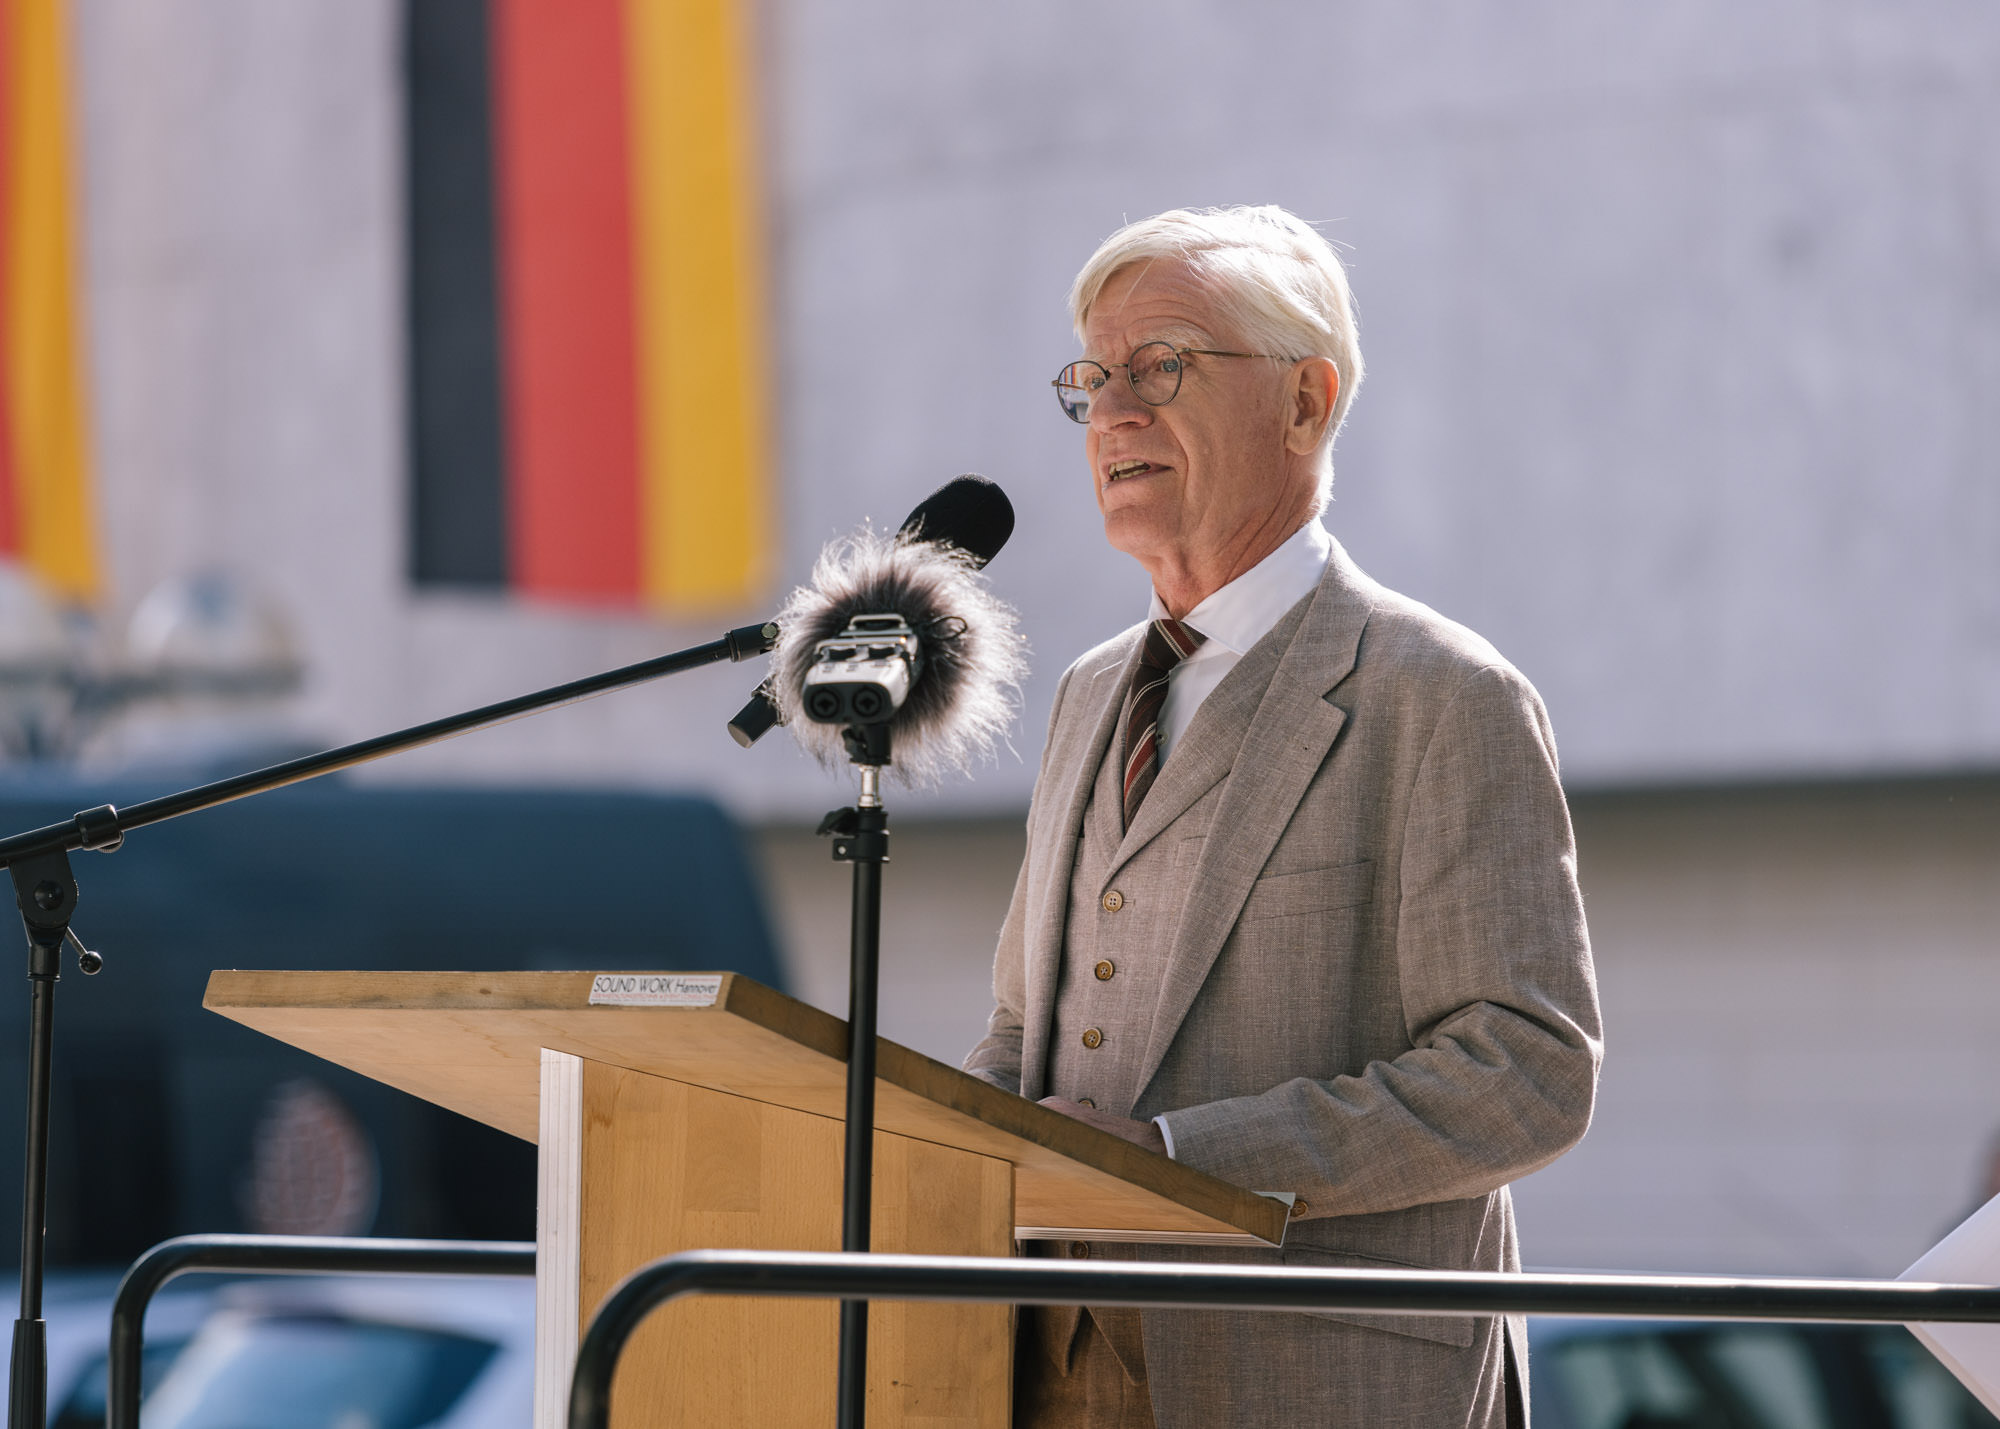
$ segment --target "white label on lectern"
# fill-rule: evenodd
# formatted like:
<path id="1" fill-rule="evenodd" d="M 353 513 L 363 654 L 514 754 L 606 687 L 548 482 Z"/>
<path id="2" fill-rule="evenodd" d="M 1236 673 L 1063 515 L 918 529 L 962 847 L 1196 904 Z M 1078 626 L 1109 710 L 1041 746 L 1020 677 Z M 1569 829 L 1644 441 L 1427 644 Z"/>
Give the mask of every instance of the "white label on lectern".
<path id="1" fill-rule="evenodd" d="M 600 974 L 594 978 L 588 1004 L 595 1006 L 629 1006 L 710 1007 L 718 1000 L 722 975 Z"/>

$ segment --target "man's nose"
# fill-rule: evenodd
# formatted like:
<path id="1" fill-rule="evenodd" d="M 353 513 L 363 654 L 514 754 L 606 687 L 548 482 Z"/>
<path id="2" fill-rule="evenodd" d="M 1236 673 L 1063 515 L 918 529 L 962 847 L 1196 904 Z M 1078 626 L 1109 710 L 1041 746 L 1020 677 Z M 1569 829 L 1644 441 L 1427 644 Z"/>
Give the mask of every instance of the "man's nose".
<path id="1" fill-rule="evenodd" d="M 1088 416 L 1089 425 L 1100 430 L 1107 430 L 1126 425 L 1144 425 L 1150 422 L 1153 408 L 1139 399 L 1124 371 L 1120 369 L 1092 397 Z"/>

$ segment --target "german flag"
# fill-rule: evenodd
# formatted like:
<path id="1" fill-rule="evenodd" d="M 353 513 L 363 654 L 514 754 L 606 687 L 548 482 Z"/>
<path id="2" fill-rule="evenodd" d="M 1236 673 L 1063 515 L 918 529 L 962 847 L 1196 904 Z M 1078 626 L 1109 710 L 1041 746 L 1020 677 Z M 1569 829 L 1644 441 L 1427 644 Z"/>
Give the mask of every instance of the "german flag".
<path id="1" fill-rule="evenodd" d="M 84 603 L 98 594 L 99 568 L 91 477 L 82 326 L 78 294 L 68 5 L 62 0 L 0 0 L 0 555 L 18 561 L 60 597 Z"/>
<path id="2" fill-rule="evenodd" d="M 412 573 L 418 583 L 499 587 L 559 601 L 687 614 L 742 606 L 760 596 L 767 577 L 768 496 L 762 239 L 751 100 L 748 0 L 405 0 Z"/>

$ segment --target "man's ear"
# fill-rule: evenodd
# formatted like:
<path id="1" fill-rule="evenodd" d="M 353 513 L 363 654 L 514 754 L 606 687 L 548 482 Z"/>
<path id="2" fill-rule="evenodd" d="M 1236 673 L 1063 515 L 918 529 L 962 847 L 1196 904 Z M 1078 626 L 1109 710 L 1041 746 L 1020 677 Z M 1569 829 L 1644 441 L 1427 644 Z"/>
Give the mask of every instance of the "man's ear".
<path id="1" fill-rule="evenodd" d="M 1301 360 L 1294 366 L 1287 398 L 1285 443 L 1287 450 L 1299 455 L 1309 455 L 1317 451 L 1325 435 L 1337 403 L 1340 381 L 1338 371 L 1332 361 L 1322 356 Z"/>

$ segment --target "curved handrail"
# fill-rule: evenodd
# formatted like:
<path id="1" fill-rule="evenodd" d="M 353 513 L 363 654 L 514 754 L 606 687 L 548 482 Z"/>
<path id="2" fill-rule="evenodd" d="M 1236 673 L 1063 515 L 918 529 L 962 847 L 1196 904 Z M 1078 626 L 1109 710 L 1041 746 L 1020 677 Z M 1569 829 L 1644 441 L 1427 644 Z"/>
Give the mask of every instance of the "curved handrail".
<path id="1" fill-rule="evenodd" d="M 595 1315 L 580 1346 L 569 1394 L 569 1429 L 606 1429 L 616 1363 L 637 1326 L 666 1300 L 692 1294 L 1056 1304 L 1265 1311 L 1329 1310 L 1460 1315 L 1537 1314 L 1692 1319 L 1708 1318 L 1909 1323 L 2000 1322 L 2000 1287 L 1889 1281 L 1320 1269 L 899 1255 L 706 1250 L 683 1252 L 645 1265 L 626 1277 Z"/>
<path id="2" fill-rule="evenodd" d="M 434 1240 L 236 1235 L 189 1235 L 157 1243 L 130 1266 L 118 1286 L 112 1307 L 108 1365 L 107 1429 L 139 1429 L 144 1316 L 153 1297 L 169 1280 L 192 1271 L 249 1274 L 352 1274 L 534 1276 L 536 1259 L 534 1243 Z"/>

